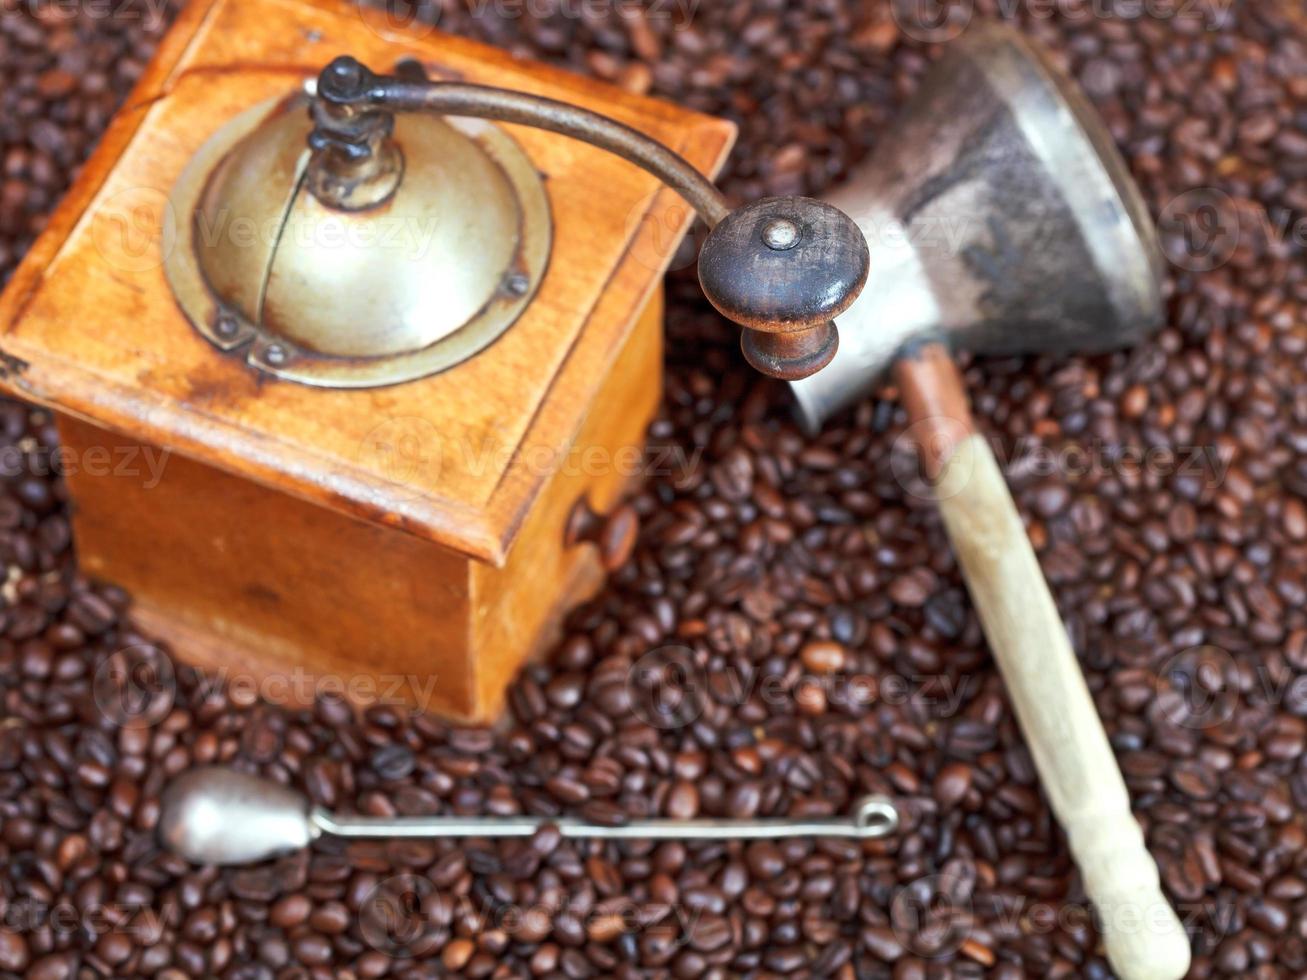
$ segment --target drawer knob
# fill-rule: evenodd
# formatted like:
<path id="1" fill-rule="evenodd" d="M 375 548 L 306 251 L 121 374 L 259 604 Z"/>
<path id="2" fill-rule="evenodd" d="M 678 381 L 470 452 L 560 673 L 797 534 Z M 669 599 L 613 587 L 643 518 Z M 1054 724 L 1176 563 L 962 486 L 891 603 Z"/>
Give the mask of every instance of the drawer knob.
<path id="1" fill-rule="evenodd" d="M 571 508 L 564 530 L 564 542 L 569 548 L 584 543 L 594 544 L 598 549 L 601 563 L 605 570 L 611 573 L 625 564 L 633 552 L 639 529 L 639 518 L 633 506 L 628 503 L 621 504 L 607 515 L 600 515 L 593 508 L 587 496 L 581 496 Z"/>

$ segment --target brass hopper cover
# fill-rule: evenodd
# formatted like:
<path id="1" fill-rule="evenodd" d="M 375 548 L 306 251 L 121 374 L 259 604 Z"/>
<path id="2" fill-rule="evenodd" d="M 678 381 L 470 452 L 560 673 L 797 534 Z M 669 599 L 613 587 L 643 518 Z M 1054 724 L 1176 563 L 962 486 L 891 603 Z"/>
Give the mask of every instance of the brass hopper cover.
<path id="1" fill-rule="evenodd" d="M 167 276 L 181 307 L 195 328 L 216 346 L 273 375 L 311 385 L 356 388 L 400 383 L 441 371 L 477 353 L 508 329 L 529 303 L 547 267 L 551 237 L 549 206 L 539 174 L 513 139 L 487 120 L 400 114 L 385 135 L 390 179 L 360 184 L 338 200 L 315 191 L 310 170 L 311 98 L 304 93 L 256 106 L 228 123 L 203 146 L 177 181 L 172 198 L 179 238 L 166 263 Z"/>

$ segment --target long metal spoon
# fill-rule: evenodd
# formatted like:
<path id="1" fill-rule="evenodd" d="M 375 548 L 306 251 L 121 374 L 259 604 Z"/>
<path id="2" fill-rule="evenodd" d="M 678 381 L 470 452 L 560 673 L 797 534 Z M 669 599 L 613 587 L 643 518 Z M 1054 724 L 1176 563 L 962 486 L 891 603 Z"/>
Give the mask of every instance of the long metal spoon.
<path id="1" fill-rule="evenodd" d="M 898 827 L 898 813 L 891 801 L 881 796 L 862 797 L 852 815 L 843 818 L 644 820 L 613 826 L 594 824 L 572 818 L 512 817 L 460 817 L 444 816 L 383 818 L 338 816 L 315 806 L 298 792 L 275 782 L 223 767 L 200 767 L 177 777 L 163 793 L 158 827 L 161 840 L 171 850 L 195 864 L 234 865 L 256 862 L 302 848 L 323 834 L 354 838 L 527 837 L 543 826 L 555 825 L 564 836 L 609 839 L 750 839 L 804 836 L 873 839 L 890 835 Z"/>

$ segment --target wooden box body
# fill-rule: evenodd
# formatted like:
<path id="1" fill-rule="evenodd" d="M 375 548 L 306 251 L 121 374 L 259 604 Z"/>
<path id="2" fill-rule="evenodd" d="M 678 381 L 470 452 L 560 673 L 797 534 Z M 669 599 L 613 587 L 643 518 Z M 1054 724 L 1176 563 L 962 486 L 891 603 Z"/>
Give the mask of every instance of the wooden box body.
<path id="1" fill-rule="evenodd" d="M 432 74 L 535 92 L 608 113 L 668 144 L 706 173 L 716 173 L 734 135 L 729 124 L 513 59 L 494 49 L 433 33 L 411 34 L 327 0 L 193 0 L 0 300 L 0 349 L 5 389 L 55 410 L 63 438 L 79 559 L 85 571 L 133 591 L 140 620 L 187 660 L 232 673 L 273 699 L 301 701 L 322 690 L 339 690 L 361 703 L 404 699 L 464 719 L 488 720 L 498 713 L 506 683 L 570 605 L 592 588 L 602 575 L 591 546 L 564 546 L 563 523 L 579 498 L 604 512 L 638 473 L 643 434 L 661 394 L 661 275 L 692 216 L 688 208 L 651 176 L 588 145 L 522 127 L 506 127 L 545 176 L 555 231 L 549 271 L 529 309 L 503 337 L 467 362 L 430 378 L 385 388 L 335 392 L 269 379 L 208 346 L 179 312 L 163 274 L 163 256 L 172 243 L 169 192 L 183 166 L 217 126 L 246 107 L 294 88 L 341 52 L 384 70 L 403 57 L 418 57 Z"/>

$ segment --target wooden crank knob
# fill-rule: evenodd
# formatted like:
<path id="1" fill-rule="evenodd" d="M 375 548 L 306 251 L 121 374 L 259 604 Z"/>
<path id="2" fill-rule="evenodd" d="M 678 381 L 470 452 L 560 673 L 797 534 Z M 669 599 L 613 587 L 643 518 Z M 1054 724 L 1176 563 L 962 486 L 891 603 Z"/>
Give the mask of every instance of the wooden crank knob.
<path id="1" fill-rule="evenodd" d="M 733 210 L 712 229 L 702 247 L 698 265 L 700 283 L 708 299 L 721 314 L 745 327 L 741 343 L 746 358 L 756 369 L 772 377 L 795 379 L 813 374 L 832 360 L 839 343 L 833 319 L 855 301 L 869 273 L 869 253 L 865 238 L 855 222 L 838 208 L 807 197 L 767 198 Z"/>

